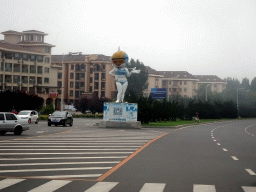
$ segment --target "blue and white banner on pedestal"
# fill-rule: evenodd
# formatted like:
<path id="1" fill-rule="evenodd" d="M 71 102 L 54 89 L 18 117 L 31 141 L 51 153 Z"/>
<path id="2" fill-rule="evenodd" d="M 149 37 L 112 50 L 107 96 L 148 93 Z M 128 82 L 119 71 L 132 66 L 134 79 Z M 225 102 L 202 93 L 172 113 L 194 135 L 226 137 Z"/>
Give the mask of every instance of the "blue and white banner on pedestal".
<path id="1" fill-rule="evenodd" d="M 103 120 L 110 121 L 128 122 L 129 121 L 137 121 L 138 104 L 134 103 L 104 103 L 103 118 Z"/>

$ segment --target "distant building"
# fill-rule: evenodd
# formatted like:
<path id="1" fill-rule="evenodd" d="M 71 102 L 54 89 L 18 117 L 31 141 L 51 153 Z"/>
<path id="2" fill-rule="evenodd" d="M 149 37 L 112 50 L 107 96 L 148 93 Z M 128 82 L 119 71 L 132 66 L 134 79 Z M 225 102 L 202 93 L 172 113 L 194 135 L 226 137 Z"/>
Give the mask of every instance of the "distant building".
<path id="1" fill-rule="evenodd" d="M 64 74 L 61 67 L 58 71 L 58 77 L 57 81 L 59 94 L 61 94 L 62 78 L 64 78 L 64 102 L 67 104 L 74 103 L 80 99 L 80 97 L 84 96 L 91 97 L 92 95 L 96 95 L 100 98 L 106 98 L 113 99 L 116 97 L 116 93 L 115 82 L 113 76 L 109 75 L 110 70 L 113 68 L 112 64 L 111 57 L 100 54 L 99 55 L 95 54 L 91 55 L 84 55 L 81 52 L 77 53 L 70 53 L 67 55 L 52 55 L 52 64 L 61 66 L 63 62 L 64 70 Z"/>
<path id="2" fill-rule="evenodd" d="M 51 92 L 57 92 L 57 67 L 51 65 L 51 48 L 55 46 L 44 42 L 44 37 L 49 34 L 35 30 L 31 30 L 20 32 L 10 30 L 0 33 L 4 35 L 4 40 L 0 40 L 0 90 L 21 90 L 25 91 L 29 93 L 33 93 L 37 94 L 45 99 L 45 101 L 49 98 Z M 58 96 L 55 93 L 54 98 L 54 103 Z"/>
<path id="3" fill-rule="evenodd" d="M 226 84 L 228 83 L 224 80 L 223 80 L 217 76 L 215 75 L 194 75 L 198 80 L 199 78 L 198 87 L 199 87 L 203 85 L 207 85 L 210 86 L 212 92 L 217 93 L 219 93 L 224 92 L 222 91 L 226 89 Z"/>
<path id="4" fill-rule="evenodd" d="M 180 95 L 184 97 L 194 97 L 196 94 L 196 90 L 198 90 L 201 85 L 206 84 L 210 84 L 211 86 L 211 91 L 220 93 L 221 92 L 226 88 L 226 81 L 223 80 L 215 75 L 193 75 L 189 73 L 186 71 L 157 71 L 147 66 L 148 78 L 148 89 L 144 90 L 144 95 L 147 96 L 150 94 L 152 88 L 166 88 L 167 92 L 167 97 L 169 97 L 175 95 Z"/>

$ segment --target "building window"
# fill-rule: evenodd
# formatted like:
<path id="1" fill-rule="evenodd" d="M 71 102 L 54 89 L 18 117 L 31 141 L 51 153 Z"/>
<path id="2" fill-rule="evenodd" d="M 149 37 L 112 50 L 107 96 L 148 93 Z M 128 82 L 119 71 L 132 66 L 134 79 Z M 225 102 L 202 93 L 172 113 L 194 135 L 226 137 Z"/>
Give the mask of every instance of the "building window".
<path id="1" fill-rule="evenodd" d="M 70 83 L 70 88 L 73 88 L 74 86 L 74 82 L 72 80 Z"/>
<path id="2" fill-rule="evenodd" d="M 49 83 L 49 78 L 44 78 L 44 83 Z"/>
<path id="3" fill-rule="evenodd" d="M 94 68 L 90 68 L 90 74 L 93 74 L 94 70 Z"/>
<path id="4" fill-rule="evenodd" d="M 35 55 L 30 55 L 30 61 L 35 61 L 36 58 Z"/>
<path id="5" fill-rule="evenodd" d="M 80 73 L 76 73 L 76 80 L 80 80 Z"/>
<path id="6" fill-rule="evenodd" d="M 22 56 L 23 60 L 26 60 L 27 62 L 28 58 L 28 55 L 27 54 L 23 54 L 23 58 Z"/>
<path id="7" fill-rule="evenodd" d="M 37 66 L 37 72 L 38 74 L 42 74 L 42 68 L 44 67 L 40 66 Z"/>
<path id="8" fill-rule="evenodd" d="M 104 90 L 105 88 L 105 82 L 101 82 L 101 89 Z"/>
<path id="9" fill-rule="evenodd" d="M 28 77 L 26 76 L 22 76 L 22 83 L 28 83 Z"/>
<path id="10" fill-rule="evenodd" d="M 20 54 L 18 53 L 14 53 L 14 59 L 19 60 L 20 58 Z"/>
<path id="11" fill-rule="evenodd" d="M 178 81 L 174 81 L 173 84 L 174 85 L 178 85 Z"/>
<path id="12" fill-rule="evenodd" d="M 57 91 L 60 96 L 62 92 L 61 90 L 60 90 Z"/>
<path id="13" fill-rule="evenodd" d="M 93 79 L 94 78 L 90 77 L 90 83 L 93 83 Z"/>
<path id="14" fill-rule="evenodd" d="M 92 86 L 89 87 L 89 92 L 92 92 Z"/>
<path id="15" fill-rule="evenodd" d="M 105 80 L 106 78 L 106 73 L 101 73 L 101 80 Z"/>
<path id="16" fill-rule="evenodd" d="M 180 81 L 180 85 L 182 85 L 182 81 Z"/>
<path id="17" fill-rule="evenodd" d="M 50 58 L 49 57 L 45 57 L 45 63 L 50 63 Z"/>
<path id="18" fill-rule="evenodd" d="M 106 68 L 106 67 L 103 63 L 102 68 L 104 72 Z"/>
<path id="19" fill-rule="evenodd" d="M 70 79 L 74 79 L 74 73 L 70 73 Z"/>
<path id="20" fill-rule="evenodd" d="M 166 85 L 166 80 L 164 80 L 162 81 L 164 86 Z"/>
<path id="21" fill-rule="evenodd" d="M 73 90 L 70 90 L 70 96 L 73 96 Z"/>
<path id="22" fill-rule="evenodd" d="M 71 70 L 74 70 L 74 65 L 71 65 Z"/>
<path id="23" fill-rule="evenodd" d="M 97 80 L 99 80 L 99 73 L 95 73 L 94 75 L 94 79 Z"/>
<path id="24" fill-rule="evenodd" d="M 184 88 L 184 92 L 187 92 L 187 88 Z"/>
<path id="25" fill-rule="evenodd" d="M 42 62 L 43 61 L 43 57 L 41 56 L 37 56 L 37 58 L 38 62 Z"/>
<path id="26" fill-rule="evenodd" d="M 8 59 L 12 59 L 12 56 L 13 54 L 9 52 L 5 52 L 5 58 Z"/>
<path id="27" fill-rule="evenodd" d="M 57 86 L 57 88 L 62 88 L 62 82 L 60 81 L 58 81 Z"/>
<path id="28" fill-rule="evenodd" d="M 80 75 L 82 80 L 83 79 L 85 78 L 85 73 L 81 73 Z"/>
<path id="29" fill-rule="evenodd" d="M 81 87 L 84 87 L 85 85 L 84 81 L 83 83 L 82 81 L 80 84 Z"/>
<path id="30" fill-rule="evenodd" d="M 85 70 L 85 65 L 83 64 L 81 64 L 81 70 L 85 71 L 83 70 Z"/>
<path id="31" fill-rule="evenodd" d="M 187 85 L 187 81 L 184 81 L 184 85 Z"/>
<path id="32" fill-rule="evenodd" d="M 75 91 L 75 98 L 79 98 L 80 94 L 80 92 L 79 91 Z"/>
<path id="33" fill-rule="evenodd" d="M 80 65 L 78 64 L 75 65 L 75 70 L 78 71 L 82 70 L 81 69 Z"/>
<path id="34" fill-rule="evenodd" d="M 5 63 L 5 71 L 7 71 L 11 72 L 12 70 L 12 63 Z"/>
<path id="35" fill-rule="evenodd" d="M 75 82 L 75 89 L 79 89 L 80 88 L 79 84 L 81 84 L 79 82 Z"/>
<path id="36" fill-rule="evenodd" d="M 46 53 L 50 53 L 51 52 L 51 48 L 49 47 L 45 47 L 45 51 Z"/>
<path id="37" fill-rule="evenodd" d="M 42 84 L 42 77 L 37 77 L 37 84 Z"/>
<path id="38" fill-rule="evenodd" d="M 51 68 L 45 67 L 45 73 L 49 73 L 50 69 Z"/>
<path id="39" fill-rule="evenodd" d="M 214 84 L 214 88 L 217 88 L 217 84 Z"/>
<path id="40" fill-rule="evenodd" d="M 16 75 L 14 75 L 13 78 L 13 82 L 15 83 L 19 83 L 20 81 L 20 76 Z"/>
<path id="41" fill-rule="evenodd" d="M 62 73 L 58 73 L 58 79 L 62 79 Z"/>
<path id="42" fill-rule="evenodd" d="M 1 62 L 0 70 L 3 71 L 4 69 L 4 64 L 5 63 Z"/>
<path id="43" fill-rule="evenodd" d="M 10 75 L 5 75 L 5 82 L 8 83 L 12 83 L 12 76 Z"/>
<path id="44" fill-rule="evenodd" d="M 29 83 L 31 84 L 35 84 L 36 83 L 35 80 L 36 80 L 35 77 L 30 76 Z"/>
<path id="45" fill-rule="evenodd" d="M 30 73 L 36 73 L 36 66 L 32 65 L 30 65 Z"/>
<path id="46" fill-rule="evenodd" d="M 96 82 L 94 84 L 94 89 L 98 89 L 99 88 L 99 84 L 100 83 Z"/>
<path id="47" fill-rule="evenodd" d="M 14 64 L 14 72 L 20 72 L 20 64 Z"/>
<path id="48" fill-rule="evenodd" d="M 105 91 L 102 91 L 101 93 L 101 97 L 105 97 Z"/>

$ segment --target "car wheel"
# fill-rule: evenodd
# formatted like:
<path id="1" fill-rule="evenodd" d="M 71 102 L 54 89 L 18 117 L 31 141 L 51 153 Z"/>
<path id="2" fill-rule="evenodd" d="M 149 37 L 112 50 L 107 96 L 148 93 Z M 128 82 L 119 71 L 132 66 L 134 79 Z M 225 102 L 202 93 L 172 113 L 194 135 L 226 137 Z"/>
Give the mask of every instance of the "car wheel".
<path id="1" fill-rule="evenodd" d="M 14 133 L 16 135 L 21 135 L 22 131 L 22 127 L 19 126 L 15 128 Z"/>
<path id="2" fill-rule="evenodd" d="M 29 125 L 31 123 L 31 119 L 29 119 L 28 121 Z"/>
<path id="3" fill-rule="evenodd" d="M 72 122 L 68 125 L 73 126 L 73 122 Z"/>
<path id="4" fill-rule="evenodd" d="M 6 131 L 0 131 L 0 135 L 5 135 Z"/>
<path id="5" fill-rule="evenodd" d="M 51 123 L 48 122 L 48 126 L 51 126 Z"/>
<path id="6" fill-rule="evenodd" d="M 66 126 L 67 125 L 67 121 L 64 121 L 63 124 L 63 126 Z"/>
<path id="7" fill-rule="evenodd" d="M 38 124 L 39 120 L 37 119 L 36 118 L 35 124 Z"/>

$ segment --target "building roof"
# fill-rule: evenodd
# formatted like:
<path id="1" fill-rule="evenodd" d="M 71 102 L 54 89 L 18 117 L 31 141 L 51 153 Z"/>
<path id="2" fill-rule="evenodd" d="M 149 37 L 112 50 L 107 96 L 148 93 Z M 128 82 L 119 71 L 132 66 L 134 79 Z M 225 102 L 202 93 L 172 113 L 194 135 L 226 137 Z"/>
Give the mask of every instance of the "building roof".
<path id="1" fill-rule="evenodd" d="M 88 55 L 51 55 L 51 59 L 52 63 L 60 63 L 62 62 L 62 58 L 64 62 L 79 61 L 85 61 L 85 57 Z"/>
<path id="2" fill-rule="evenodd" d="M 164 76 L 164 78 L 168 78 L 183 79 L 195 79 L 195 80 L 198 78 L 194 78 L 196 77 L 186 71 L 159 71 L 160 74 Z"/>
<path id="3" fill-rule="evenodd" d="M 37 52 L 33 50 L 31 50 L 31 48 L 27 46 L 14 44 L 8 43 L 3 40 L 0 40 L 0 50 L 2 47 L 2 49 L 11 51 L 15 50 L 20 51 L 31 52 L 35 53 L 39 53 L 41 52 Z"/>
<path id="4" fill-rule="evenodd" d="M 225 82 L 227 81 L 223 80 L 217 76 L 215 75 L 194 75 L 198 80 L 199 78 L 199 82 Z"/>
<path id="5" fill-rule="evenodd" d="M 24 33 L 29 34 L 27 33 L 31 34 L 35 34 L 48 35 L 48 34 L 40 31 L 34 30 L 29 30 L 21 32 Z"/>
<path id="6" fill-rule="evenodd" d="M 45 43 L 41 41 L 23 41 L 16 44 L 22 45 L 37 46 L 41 45 L 46 46 L 54 47 L 56 46 L 46 43 Z"/>
<path id="7" fill-rule="evenodd" d="M 157 75 L 163 75 L 161 74 L 157 71 L 156 70 L 151 68 L 152 67 L 146 66 L 145 66 L 147 71 L 150 76 L 150 74 Z"/>
<path id="8" fill-rule="evenodd" d="M 23 33 L 11 30 L 7 30 L 9 31 L 2 32 L 1 34 L 6 35 L 19 35 L 19 36 L 23 35 Z"/>
<path id="9" fill-rule="evenodd" d="M 111 61 L 111 56 L 106 56 L 102 54 L 97 54 L 97 58 L 93 61 Z"/>

